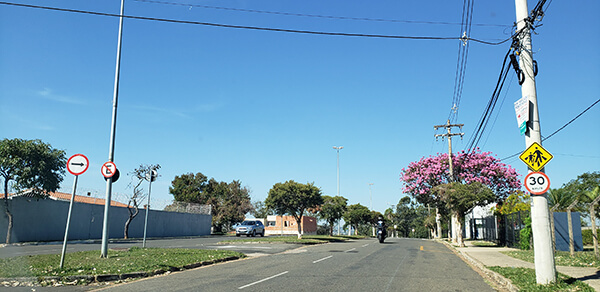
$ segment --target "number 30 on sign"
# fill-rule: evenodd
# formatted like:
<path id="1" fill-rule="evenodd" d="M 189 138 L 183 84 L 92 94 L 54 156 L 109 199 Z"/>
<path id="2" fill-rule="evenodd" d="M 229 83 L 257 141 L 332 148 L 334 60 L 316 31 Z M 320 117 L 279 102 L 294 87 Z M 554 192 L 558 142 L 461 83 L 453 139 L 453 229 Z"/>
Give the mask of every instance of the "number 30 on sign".
<path id="1" fill-rule="evenodd" d="M 541 195 L 545 193 L 549 190 L 550 185 L 550 181 L 548 177 L 545 173 L 539 172 L 530 172 L 525 178 L 525 186 L 528 191 L 533 195 Z"/>

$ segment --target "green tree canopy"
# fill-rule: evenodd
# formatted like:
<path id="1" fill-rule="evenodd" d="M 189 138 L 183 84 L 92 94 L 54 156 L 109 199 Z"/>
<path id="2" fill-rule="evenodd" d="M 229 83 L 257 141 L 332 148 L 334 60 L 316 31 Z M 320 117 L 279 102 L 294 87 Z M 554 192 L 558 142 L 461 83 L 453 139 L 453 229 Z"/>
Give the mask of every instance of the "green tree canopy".
<path id="1" fill-rule="evenodd" d="M 268 215 L 274 215 L 273 211 L 266 207 L 265 203 L 262 201 L 256 201 L 252 203 L 253 208 L 250 212 L 254 217 L 259 219 L 263 219 L 267 218 Z"/>
<path id="2" fill-rule="evenodd" d="M 265 201 L 266 206 L 279 214 L 290 214 L 296 220 L 298 228 L 298 238 L 302 238 L 301 221 L 305 211 L 310 208 L 315 208 L 323 203 L 323 199 L 321 195 L 321 190 L 312 183 L 303 184 L 290 180 L 283 183 L 276 183 L 270 190 L 268 196 Z"/>
<path id="3" fill-rule="evenodd" d="M 510 195 L 504 200 L 498 203 L 496 207 L 493 208 L 493 211 L 498 214 L 505 215 L 521 211 L 529 211 L 531 207 L 530 204 L 530 195 L 520 190 L 515 192 Z"/>
<path id="4" fill-rule="evenodd" d="M 235 180 L 230 183 L 220 182 L 212 178 L 209 181 L 206 176 L 201 173 L 193 174 L 190 173 L 175 177 L 169 190 L 174 197 L 175 201 L 211 205 L 212 223 L 215 232 L 221 232 L 224 228 L 228 228 L 233 224 L 244 220 L 246 213 L 252 210 L 252 205 L 248 188 L 242 186 L 240 181 Z"/>
<path id="5" fill-rule="evenodd" d="M 327 222 L 329 226 L 329 234 L 333 236 L 333 227 L 334 223 L 341 219 L 343 215 L 346 210 L 347 204 L 347 199 L 341 196 L 337 196 L 333 197 L 329 196 L 323 196 L 323 204 L 320 206 L 319 217 Z"/>
<path id="6" fill-rule="evenodd" d="M 4 184 L 4 192 L 5 212 L 8 218 L 8 226 L 7 230 L 6 243 L 10 243 L 13 223 L 13 219 L 8 202 L 9 187 L 9 183 L 12 182 L 12 187 L 15 192 L 19 192 L 25 190 L 32 192 L 35 196 L 44 196 L 49 192 L 54 192 L 59 188 L 64 176 L 66 163 L 65 151 L 52 148 L 50 144 L 46 144 L 40 140 L 25 140 L 16 138 L 14 139 L 4 139 L 0 141 L 0 176 L 3 180 Z"/>
<path id="7" fill-rule="evenodd" d="M 370 224 L 371 219 L 371 212 L 368 207 L 364 206 L 360 204 L 354 204 L 349 206 L 348 206 L 346 211 L 343 216 L 343 218 L 347 225 L 354 227 L 355 231 L 358 231 L 359 225 Z"/>
<path id="8" fill-rule="evenodd" d="M 455 214 L 459 219 L 457 223 L 457 238 L 460 246 L 464 247 L 464 244 L 462 236 L 462 226 L 461 221 L 469 210 L 476 206 L 484 206 L 494 201 L 496 197 L 490 188 L 479 182 L 473 182 L 469 184 L 464 184 L 453 182 L 452 183 L 440 185 L 433 188 L 433 189 L 446 205 L 449 210 L 455 213 Z"/>

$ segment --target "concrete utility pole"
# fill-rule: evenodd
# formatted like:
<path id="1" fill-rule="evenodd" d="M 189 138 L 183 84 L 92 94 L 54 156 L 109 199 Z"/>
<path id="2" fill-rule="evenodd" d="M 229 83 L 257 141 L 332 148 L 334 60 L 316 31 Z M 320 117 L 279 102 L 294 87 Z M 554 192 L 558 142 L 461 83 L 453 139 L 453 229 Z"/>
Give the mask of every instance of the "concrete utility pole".
<path id="1" fill-rule="evenodd" d="M 533 20 L 529 18 L 528 11 L 527 0 L 515 0 L 516 14 L 516 19 L 519 42 L 518 52 L 521 70 L 524 72 L 525 79 L 522 85 L 522 96 L 527 97 L 529 102 L 530 110 L 530 120 L 528 123 L 528 128 L 525 134 L 526 148 L 535 142 L 541 144 L 541 136 L 537 97 L 533 63 L 532 48 L 530 31 Z M 534 258 L 537 284 L 548 284 L 556 282 L 556 269 L 553 249 L 551 235 L 547 194 L 531 195 L 531 210 L 532 228 L 534 248 Z M 539 171 L 544 173 L 544 168 Z"/>
<path id="2" fill-rule="evenodd" d="M 461 136 L 461 139 L 464 135 L 464 133 L 451 133 L 451 129 L 454 127 L 459 127 L 462 131 L 463 124 L 450 124 L 449 119 L 445 125 L 438 125 L 434 126 L 435 131 L 440 128 L 446 128 L 448 133 L 442 134 L 435 134 L 436 139 L 442 136 L 442 140 L 447 137 L 448 141 L 448 146 L 449 150 L 448 154 L 449 162 L 449 182 L 453 182 L 454 180 L 453 168 L 452 157 L 452 136 Z M 452 242 L 457 244 L 457 232 L 462 232 L 457 230 L 456 229 L 457 224 L 459 217 L 458 219 L 454 213 L 451 218 L 451 226 Z M 437 209 L 436 207 L 436 211 L 440 211 Z"/>
<path id="3" fill-rule="evenodd" d="M 123 24 L 124 4 L 124 0 L 121 0 L 120 18 L 119 27 L 118 39 L 117 54 L 116 67 L 114 88 L 113 101 L 112 121 L 111 126 L 111 132 L 109 150 L 109 161 L 113 162 L 114 158 L 115 137 L 116 129 L 116 123 L 118 99 L 121 54 L 122 32 Z M 107 258 L 109 231 L 108 233 L 109 219 L 109 212 L 111 200 L 112 188 L 112 176 L 105 181 L 107 181 L 105 203 L 104 217 L 102 235 L 101 258 Z"/>

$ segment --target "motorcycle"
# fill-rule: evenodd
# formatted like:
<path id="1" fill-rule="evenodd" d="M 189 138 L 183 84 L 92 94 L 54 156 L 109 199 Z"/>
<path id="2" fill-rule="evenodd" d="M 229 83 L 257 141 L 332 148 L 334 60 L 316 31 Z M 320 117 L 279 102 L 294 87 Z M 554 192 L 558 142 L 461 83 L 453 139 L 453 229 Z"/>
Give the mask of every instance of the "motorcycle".
<path id="1" fill-rule="evenodd" d="M 380 243 L 383 243 L 386 237 L 387 233 L 384 226 L 382 221 L 380 221 L 378 222 L 377 231 L 377 237 Z"/>

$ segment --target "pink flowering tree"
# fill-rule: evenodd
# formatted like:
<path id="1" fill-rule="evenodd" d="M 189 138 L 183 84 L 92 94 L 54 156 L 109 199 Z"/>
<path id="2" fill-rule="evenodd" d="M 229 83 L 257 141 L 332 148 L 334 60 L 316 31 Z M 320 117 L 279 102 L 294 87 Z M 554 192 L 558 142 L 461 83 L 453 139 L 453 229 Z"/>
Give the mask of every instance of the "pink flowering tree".
<path id="1" fill-rule="evenodd" d="M 442 197 L 432 190 L 434 187 L 452 182 L 452 181 L 464 184 L 470 184 L 474 182 L 478 182 L 486 186 L 492 191 L 495 196 L 497 201 L 504 199 L 510 194 L 520 189 L 521 185 L 518 175 L 515 169 L 503 163 L 498 159 L 492 156 L 490 152 L 482 152 L 478 148 L 476 151 L 468 152 L 463 151 L 452 155 L 453 169 L 453 180 L 450 179 L 448 155 L 439 153 L 435 156 L 423 157 L 419 161 L 410 163 L 407 168 L 403 168 L 400 179 L 404 185 L 403 192 L 413 197 L 420 203 L 424 205 L 429 204 L 436 207 L 444 207 L 445 203 Z"/>
<path id="2" fill-rule="evenodd" d="M 473 182 L 479 182 L 489 187 L 496 196 L 498 200 L 506 198 L 508 195 L 521 188 L 521 183 L 515 169 L 503 163 L 498 159 L 492 156 L 490 152 L 481 152 L 478 148 L 476 151 L 470 152 L 463 151 L 452 155 L 454 181 L 465 184 L 469 184 Z M 400 179 L 404 185 L 403 192 L 412 196 L 421 204 L 428 204 L 439 205 L 440 197 L 430 190 L 437 185 L 450 183 L 448 154 L 439 154 L 436 156 L 422 157 L 419 161 L 410 163 L 407 168 L 403 168 Z"/>

